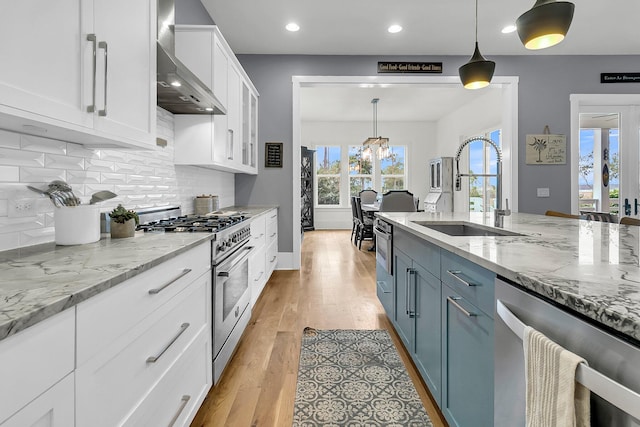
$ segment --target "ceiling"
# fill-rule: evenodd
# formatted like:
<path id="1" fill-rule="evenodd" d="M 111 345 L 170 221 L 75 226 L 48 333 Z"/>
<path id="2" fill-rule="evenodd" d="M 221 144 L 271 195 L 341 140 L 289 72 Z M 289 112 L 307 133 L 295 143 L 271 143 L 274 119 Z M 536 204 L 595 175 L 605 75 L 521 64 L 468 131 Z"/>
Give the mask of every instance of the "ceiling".
<path id="1" fill-rule="evenodd" d="M 473 54 L 475 5 L 474 0 L 330 0 L 317 1 L 301 0 L 201 0 L 236 54 L 382 55 L 469 55 Z M 571 0 L 575 5 L 574 19 L 566 39 L 558 45 L 541 51 L 529 51 L 522 46 L 516 33 L 502 34 L 501 29 L 534 5 L 535 0 L 484 0 L 478 2 L 478 38 L 481 50 L 485 56 L 500 55 L 588 55 L 640 54 L 639 0 Z M 298 23 L 302 29 L 294 34 L 284 29 L 285 25 L 292 21 Z M 399 33 L 391 34 L 385 31 L 390 24 L 401 24 L 404 30 Z"/>
<path id="2" fill-rule="evenodd" d="M 473 0 L 327 0 L 317 2 L 302 0 L 200 0 L 236 54 L 371 55 L 471 55 L 473 50 L 475 5 Z M 571 0 L 575 5 L 574 19 L 566 39 L 557 46 L 539 51 L 529 51 L 522 46 L 516 33 L 502 34 L 501 29 L 533 6 L 535 0 L 484 0 L 478 2 L 478 37 L 481 51 L 489 59 L 494 55 L 587 55 L 640 54 L 640 26 L 637 22 L 640 12 L 640 0 Z M 372 120 L 371 98 L 379 98 L 378 121 L 435 121 L 476 97 L 483 96 L 489 88 L 477 91 L 464 90 L 461 85 L 398 85 L 374 88 L 357 85 L 324 85 L 301 89 L 300 113 L 302 121 L 359 121 Z M 293 20 L 302 28 L 295 34 L 285 30 L 284 26 Z M 386 29 L 392 24 L 400 24 L 404 28 L 399 34 L 389 34 Z"/>

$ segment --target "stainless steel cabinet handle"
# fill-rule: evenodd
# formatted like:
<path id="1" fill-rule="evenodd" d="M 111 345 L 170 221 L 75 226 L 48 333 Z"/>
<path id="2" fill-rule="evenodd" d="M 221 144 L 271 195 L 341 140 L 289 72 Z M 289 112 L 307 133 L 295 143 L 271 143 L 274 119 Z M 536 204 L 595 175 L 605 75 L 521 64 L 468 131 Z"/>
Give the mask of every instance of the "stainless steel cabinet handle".
<path id="1" fill-rule="evenodd" d="M 277 235 L 277 232 L 274 232 L 274 233 L 269 236 L 269 237 L 273 237 Z"/>
<path id="2" fill-rule="evenodd" d="M 234 140 L 233 142 L 234 136 L 234 132 L 232 129 L 228 129 L 227 138 L 227 159 L 229 160 L 233 160 L 233 150 Z"/>
<path id="3" fill-rule="evenodd" d="M 416 317 L 416 288 L 417 282 L 415 274 L 416 274 L 416 270 L 412 268 L 408 269 L 409 275 L 409 288 L 408 286 L 409 292 L 409 317 Z M 412 296 L 412 289 L 413 291 L 413 299 Z M 413 281 L 411 280 L 413 277 Z"/>
<path id="4" fill-rule="evenodd" d="M 408 316 L 409 314 L 409 305 L 410 303 L 409 298 L 410 300 L 409 291 L 409 274 L 410 268 L 407 268 L 405 272 L 405 311 Z"/>
<path id="5" fill-rule="evenodd" d="M 274 255 L 270 262 L 274 262 L 276 260 L 277 256 Z"/>
<path id="6" fill-rule="evenodd" d="M 171 340 L 161 351 L 157 356 L 151 356 L 147 358 L 146 362 L 149 363 L 154 363 L 158 361 L 159 359 L 171 346 L 186 330 L 190 325 L 189 323 L 183 323 L 180 328 L 180 330 Z"/>
<path id="7" fill-rule="evenodd" d="M 256 282 L 258 282 L 262 276 L 264 272 L 262 270 L 259 275 L 256 279 L 253 280 Z"/>
<path id="8" fill-rule="evenodd" d="M 98 111 L 99 116 L 107 116 L 107 98 L 108 76 L 108 46 L 106 41 L 102 41 L 98 43 L 98 49 L 104 49 L 104 108 Z"/>
<path id="9" fill-rule="evenodd" d="M 185 268 L 179 275 L 170 281 L 160 287 L 149 290 L 148 293 L 152 295 L 157 294 L 169 286 L 177 281 L 184 276 L 191 272 L 192 270 L 188 268 Z"/>
<path id="10" fill-rule="evenodd" d="M 181 399 L 181 403 L 176 413 L 171 420 L 168 425 L 168 427 L 173 427 L 179 417 L 183 411 L 191 397 L 191 396 L 187 395 L 183 395 Z"/>
<path id="11" fill-rule="evenodd" d="M 93 48 L 92 58 L 93 68 L 93 75 L 92 98 L 92 104 L 87 107 L 87 112 L 94 113 L 96 109 L 96 76 L 97 58 L 96 60 L 97 54 L 97 40 L 95 34 L 87 34 L 87 41 L 92 42 Z"/>
<path id="12" fill-rule="evenodd" d="M 447 273 L 454 277 L 455 278 L 459 281 L 467 286 L 471 287 L 472 286 L 477 286 L 476 284 L 468 282 L 464 280 L 461 277 L 457 276 L 463 272 L 459 270 L 447 270 Z"/>
<path id="13" fill-rule="evenodd" d="M 470 317 L 477 316 L 477 314 L 472 312 L 470 312 L 464 308 L 456 301 L 460 299 L 461 298 L 457 297 L 448 296 L 447 299 L 448 301 L 467 316 Z"/>

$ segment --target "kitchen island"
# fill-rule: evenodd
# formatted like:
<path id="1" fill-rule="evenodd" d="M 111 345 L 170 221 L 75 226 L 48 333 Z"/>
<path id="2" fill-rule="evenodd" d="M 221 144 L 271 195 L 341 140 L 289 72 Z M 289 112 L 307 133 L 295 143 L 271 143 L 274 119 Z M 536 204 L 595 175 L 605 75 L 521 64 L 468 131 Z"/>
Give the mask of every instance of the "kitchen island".
<path id="1" fill-rule="evenodd" d="M 414 221 L 467 222 L 493 228 L 493 216 L 481 213 L 378 213 L 377 215 L 395 226 L 489 270 L 517 284 L 613 330 L 635 341 L 640 343 L 640 227 L 519 213 L 505 217 L 503 229 L 522 235 L 489 237 L 479 236 L 449 236 L 415 223 Z"/>
<path id="2" fill-rule="evenodd" d="M 502 316 L 512 316 L 544 333 L 562 346 L 584 357 L 592 369 L 633 390 L 640 390 L 640 271 L 638 263 L 640 227 L 518 213 L 504 217 L 504 228 L 495 228 L 493 215 L 477 213 L 377 213 L 378 218 L 392 225 L 392 249 L 386 249 L 393 259 L 392 268 L 377 262 L 377 294 L 394 327 L 449 424 L 460 426 L 503 426 L 524 425 L 524 359 L 522 341 L 503 320 Z M 592 415 L 593 425 L 628 425 L 627 415 L 598 397 L 591 406 L 597 406 Z M 498 311 L 499 306 L 506 307 L 508 315 Z M 614 391 L 612 403 L 621 395 Z"/>

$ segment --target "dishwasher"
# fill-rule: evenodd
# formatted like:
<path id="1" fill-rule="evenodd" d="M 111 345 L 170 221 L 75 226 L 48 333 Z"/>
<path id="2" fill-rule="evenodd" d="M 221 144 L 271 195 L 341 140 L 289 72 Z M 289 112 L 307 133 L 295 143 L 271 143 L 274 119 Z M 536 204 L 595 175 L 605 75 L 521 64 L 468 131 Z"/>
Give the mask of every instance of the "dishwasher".
<path id="1" fill-rule="evenodd" d="M 494 343 L 495 365 L 494 426 L 499 427 L 525 426 L 525 379 L 524 354 L 522 340 L 514 331 L 514 322 L 521 327 L 527 325 L 539 331 L 561 346 L 584 358 L 590 366 L 581 365 L 576 372 L 577 379 L 591 390 L 591 425 L 595 427 L 640 427 L 640 421 L 627 413 L 634 413 L 637 418 L 640 411 L 640 397 L 637 393 L 640 389 L 640 348 L 637 343 L 629 342 L 605 330 L 553 303 L 545 301 L 519 286 L 497 278 L 495 285 L 496 306 Z M 606 385 L 599 388 L 590 387 L 594 378 Z M 617 408 L 625 406 L 633 410 L 625 412 Z M 595 393 L 599 391 L 610 400 L 605 400 Z M 589 385 L 583 378 L 588 375 L 591 379 Z M 615 406 L 608 401 L 616 401 Z"/>

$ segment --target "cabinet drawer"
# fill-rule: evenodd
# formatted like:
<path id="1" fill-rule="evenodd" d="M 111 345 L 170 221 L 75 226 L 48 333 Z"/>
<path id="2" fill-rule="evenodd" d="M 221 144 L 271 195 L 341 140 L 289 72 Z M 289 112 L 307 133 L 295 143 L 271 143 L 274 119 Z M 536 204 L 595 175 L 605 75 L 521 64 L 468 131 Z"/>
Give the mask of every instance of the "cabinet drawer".
<path id="1" fill-rule="evenodd" d="M 470 302 L 486 313 L 493 317 L 494 291 L 494 282 L 496 277 L 495 273 L 477 265 L 459 256 L 443 250 L 442 255 L 441 280 Z"/>
<path id="2" fill-rule="evenodd" d="M 74 426 L 74 374 L 69 375 L 49 389 L 9 419 L 0 424 L 1 427 L 23 427 L 27 426 L 38 427 L 70 427 Z"/>
<path id="3" fill-rule="evenodd" d="M 266 254 L 266 261 L 267 281 L 271 274 L 274 270 L 277 264 L 278 250 L 277 241 L 274 241 L 268 246 Z"/>
<path id="4" fill-rule="evenodd" d="M 170 369 L 142 402 L 135 409 L 131 416 L 124 422 L 123 426 L 186 426 L 191 422 L 212 385 L 212 364 L 210 356 L 210 342 L 207 328 L 204 328 Z"/>
<path id="5" fill-rule="evenodd" d="M 383 268 L 378 265 L 376 269 L 376 286 L 378 298 L 384 308 L 389 319 L 394 319 L 393 281 L 393 277 L 386 272 Z"/>
<path id="6" fill-rule="evenodd" d="M 80 366 L 94 355 L 100 353 L 115 340 L 129 331 L 132 326 L 139 323 L 184 289 L 187 285 L 210 269 L 210 242 L 207 242 L 124 282 L 77 305 L 77 334 L 78 338 L 77 353 L 77 365 Z"/>
<path id="7" fill-rule="evenodd" d="M 0 422 L 5 420 L 25 405 L 44 392 L 74 370 L 75 309 L 71 308 L 60 313 L 1 341 L 0 348 Z"/>
<path id="8" fill-rule="evenodd" d="M 251 239 L 250 244 L 256 248 L 264 246 L 266 242 L 266 219 L 265 215 L 261 215 L 256 218 L 252 220 L 250 224 L 251 234 Z"/>
<path id="9" fill-rule="evenodd" d="M 397 226 L 394 230 L 393 239 L 394 248 L 397 248 L 406 254 L 410 254 L 410 257 L 424 268 L 436 278 L 440 278 L 440 248 L 434 245 L 416 237 L 409 233 L 402 231 Z"/>
<path id="10" fill-rule="evenodd" d="M 278 219 L 277 210 L 273 210 L 266 213 L 266 238 L 267 240 L 266 243 L 268 247 L 272 242 L 277 241 L 278 227 Z"/>
<path id="11" fill-rule="evenodd" d="M 76 373 L 77 404 L 78 408 L 77 419 L 78 425 L 107 426 L 118 425 L 135 406 L 139 399 L 147 393 L 164 373 L 184 351 L 188 344 L 202 329 L 207 330 L 208 297 L 211 284 L 211 276 L 206 272 L 183 292 L 176 296 L 172 301 L 139 324 L 132 327 L 129 333 L 123 336 L 86 363 L 78 367 Z"/>

